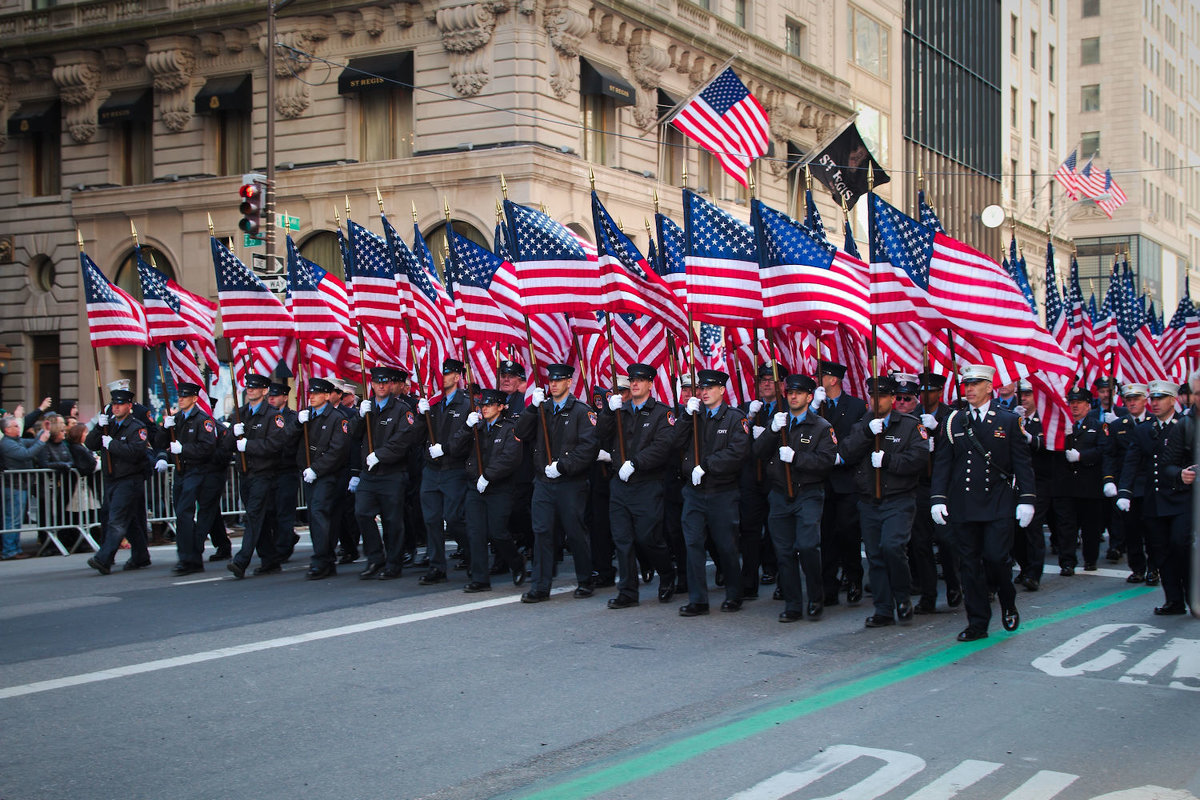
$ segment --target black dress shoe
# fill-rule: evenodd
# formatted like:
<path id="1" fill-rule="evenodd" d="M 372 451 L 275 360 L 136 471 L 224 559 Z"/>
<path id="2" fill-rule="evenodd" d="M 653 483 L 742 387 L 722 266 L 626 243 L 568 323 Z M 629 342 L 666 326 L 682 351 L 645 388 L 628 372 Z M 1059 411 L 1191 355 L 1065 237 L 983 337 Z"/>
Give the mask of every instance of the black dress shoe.
<path id="1" fill-rule="evenodd" d="M 810 621 L 815 621 L 820 619 L 823 614 L 824 606 L 820 603 L 814 602 L 810 602 L 807 607 L 807 616 Z"/>
<path id="2" fill-rule="evenodd" d="M 730 599 L 722 602 L 720 609 L 723 612 L 736 612 L 741 610 L 743 605 L 742 600 L 731 601 Z"/>
<path id="3" fill-rule="evenodd" d="M 946 594 L 947 596 L 947 605 L 951 608 L 956 608 L 963 602 L 963 594 L 961 588 L 955 589 L 948 589 Z"/>
<path id="4" fill-rule="evenodd" d="M 1069 577 L 1074 575 L 1075 571 L 1073 567 L 1061 567 L 1060 570 L 1060 576 Z"/>
<path id="5" fill-rule="evenodd" d="M 376 563 L 374 564 L 368 564 L 359 574 L 359 580 L 365 580 L 372 579 L 382 571 L 385 566 L 381 563 Z"/>
<path id="6" fill-rule="evenodd" d="M 1013 607 L 1014 608 L 1002 609 L 1002 625 L 1005 631 L 1014 631 L 1019 627 L 1020 621 L 1020 615 L 1017 609 Z"/>
<path id="7" fill-rule="evenodd" d="M 550 599 L 550 593 L 534 590 L 532 590 L 525 593 L 521 596 L 521 603 L 537 603 L 544 602 Z"/>
<path id="8" fill-rule="evenodd" d="M 380 571 L 376 577 L 377 580 L 394 580 L 402 577 L 402 570 L 399 568 L 389 568 L 385 567 L 382 571 Z"/>
<path id="9" fill-rule="evenodd" d="M 235 561 L 231 561 L 226 565 L 226 569 L 237 579 L 240 580 L 244 578 L 245 572 L 245 566 Z"/>
<path id="10" fill-rule="evenodd" d="M 625 595 L 620 595 L 607 601 L 608 609 L 622 609 L 637 606 L 639 605 L 639 600 Z"/>
<path id="11" fill-rule="evenodd" d="M 465 585 L 463 591 L 467 593 L 477 593 L 491 591 L 492 587 L 490 583 L 485 583 L 473 581 Z"/>
<path id="12" fill-rule="evenodd" d="M 172 574 L 178 576 L 182 576 L 205 571 L 203 564 L 179 562 L 172 569 Z"/>
<path id="13" fill-rule="evenodd" d="M 987 631 L 982 631 L 968 627 L 957 635 L 957 640 L 960 642 L 970 642 L 989 637 Z"/>
<path id="14" fill-rule="evenodd" d="M 1093 571 L 1097 571 L 1097 564 L 1093 562 L 1089 562 L 1084 564 L 1084 571 L 1090 572 Z"/>
<path id="15" fill-rule="evenodd" d="M 1126 582 L 1132 584 L 1138 584 L 1143 583 L 1147 580 L 1145 574 L 1140 572 L 1133 572 L 1127 577 Z"/>
<path id="16" fill-rule="evenodd" d="M 847 590 L 847 603 L 853 605 L 861 601 L 863 594 L 862 584 L 858 582 L 851 582 L 851 583 Z"/>
<path id="17" fill-rule="evenodd" d="M 1031 577 L 1027 577 L 1024 583 L 1025 588 L 1030 592 L 1034 592 L 1038 591 L 1040 587 L 1040 583 L 1039 579 Z"/>
<path id="18" fill-rule="evenodd" d="M 336 574 L 336 567 L 332 564 L 321 567 L 311 567 L 305 574 L 305 580 L 319 580 L 335 576 Z"/>
<path id="19" fill-rule="evenodd" d="M 676 586 L 674 580 L 669 580 L 663 579 L 660 583 L 658 594 L 658 599 L 660 603 L 668 603 L 672 601 L 676 593 Z"/>
<path id="20" fill-rule="evenodd" d="M 783 600 L 783 596 L 782 589 L 777 585 L 773 592 L 772 597 L 773 600 L 779 601 Z"/>
<path id="21" fill-rule="evenodd" d="M 1146 586 L 1156 586 L 1160 584 L 1160 578 L 1159 571 L 1153 569 L 1147 571 L 1145 580 Z"/>
<path id="22" fill-rule="evenodd" d="M 928 603 L 924 601 L 921 601 L 913 606 L 913 613 L 916 615 L 931 615 L 937 613 L 936 604 L 934 603 Z"/>
<path id="23" fill-rule="evenodd" d="M 208 557 L 209 562 L 218 562 L 228 560 L 232 557 L 231 551 L 219 550 Z"/>
<path id="24" fill-rule="evenodd" d="M 1181 602 L 1169 602 L 1161 606 L 1154 608 L 1154 615 L 1182 615 L 1187 613 L 1187 608 L 1185 603 Z"/>
<path id="25" fill-rule="evenodd" d="M 518 556 L 518 560 L 511 568 L 511 574 L 514 586 L 520 586 L 525 582 L 526 576 L 526 564 L 523 557 Z"/>
<path id="26" fill-rule="evenodd" d="M 432 570 L 421 577 L 418 582 L 421 586 L 433 585 L 446 582 L 447 578 L 446 574 L 440 570 Z"/>
<path id="27" fill-rule="evenodd" d="M 132 559 L 127 561 L 122 564 L 122 571 L 133 571 L 149 567 L 152 563 L 148 560 L 142 563 L 134 562 Z"/>
<path id="28" fill-rule="evenodd" d="M 346 565 L 354 563 L 360 555 L 356 552 L 345 552 L 340 557 L 337 562 L 340 565 Z"/>
<path id="29" fill-rule="evenodd" d="M 579 599 L 593 597 L 594 591 L 590 584 L 580 584 L 574 591 L 573 596 Z"/>
<path id="30" fill-rule="evenodd" d="M 679 608 L 679 615 L 685 617 L 691 617 L 709 614 L 709 604 L 705 603 L 689 603 Z"/>
<path id="31" fill-rule="evenodd" d="M 897 619 L 902 624 L 907 624 L 911 623 L 914 612 L 914 608 L 911 602 L 906 601 L 898 604 L 897 607 Z"/>
<path id="32" fill-rule="evenodd" d="M 1121 555 L 1120 550 L 1111 549 L 1107 551 L 1105 556 L 1107 561 L 1111 563 L 1116 563 L 1120 561 Z"/>
<path id="33" fill-rule="evenodd" d="M 803 619 L 803 612 L 799 611 L 793 611 L 785 610 L 779 614 L 778 619 L 780 623 L 789 623 L 799 621 Z"/>
<path id="34" fill-rule="evenodd" d="M 865 627 L 870 628 L 880 628 L 895 625 L 895 619 L 891 616 L 874 614 L 865 619 Z"/>
<path id="35" fill-rule="evenodd" d="M 760 579 L 760 583 L 763 585 L 774 585 L 777 579 L 776 574 L 764 571 Z"/>
<path id="36" fill-rule="evenodd" d="M 281 573 L 282 569 L 281 565 L 277 564 L 271 565 L 261 565 L 253 570 L 253 575 L 257 576 Z"/>

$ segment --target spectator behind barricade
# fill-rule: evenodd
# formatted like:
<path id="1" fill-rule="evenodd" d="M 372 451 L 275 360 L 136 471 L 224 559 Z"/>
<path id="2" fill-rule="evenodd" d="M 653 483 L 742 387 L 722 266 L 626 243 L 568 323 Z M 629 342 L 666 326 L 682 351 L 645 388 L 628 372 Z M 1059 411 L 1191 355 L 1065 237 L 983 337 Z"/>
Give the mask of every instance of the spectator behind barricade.
<path id="1" fill-rule="evenodd" d="M 41 431 L 45 430 L 45 426 L 41 424 L 45 415 L 49 412 L 53 404 L 52 398 L 46 396 L 40 403 L 38 408 L 26 416 L 21 423 L 22 435 L 25 438 L 36 438 Z"/>
<path id="2" fill-rule="evenodd" d="M 79 479 L 73 468 L 80 475 L 88 475 L 95 470 L 95 461 L 91 454 L 82 444 L 82 438 L 86 431 L 85 426 L 73 422 L 70 429 L 74 432 L 74 443 L 69 436 L 68 421 L 56 412 L 49 412 L 42 419 L 49 433 L 49 438 L 37 458 L 38 468 L 53 470 L 55 474 L 45 481 L 46 490 L 38 497 L 39 509 L 39 520 L 48 525 L 47 529 L 39 530 L 39 542 L 43 543 L 47 537 L 49 529 L 73 524 L 72 520 L 66 519 L 72 508 L 71 499 L 78 487 Z M 60 539 L 68 548 L 74 544 L 74 538 L 65 533 Z M 54 554 L 55 550 L 42 550 L 46 554 Z"/>
<path id="3" fill-rule="evenodd" d="M 79 420 L 79 414 L 78 401 L 73 399 L 60 399 L 55 408 L 56 413 L 63 417 L 69 428 L 71 422 Z"/>
<path id="4" fill-rule="evenodd" d="M 35 469 L 35 461 L 49 438 L 49 431 L 42 431 L 36 439 L 21 439 L 21 424 L 14 416 L 6 415 L 0 419 L 0 425 L 3 429 L 3 436 L 0 440 L 0 448 L 6 469 L 3 485 L 3 519 L 0 526 L 3 530 L 12 532 L 3 534 L 0 550 L 0 560 L 10 560 L 27 557 L 20 549 L 20 529 L 24 523 L 28 493 L 26 480 L 13 475 L 14 472 Z"/>

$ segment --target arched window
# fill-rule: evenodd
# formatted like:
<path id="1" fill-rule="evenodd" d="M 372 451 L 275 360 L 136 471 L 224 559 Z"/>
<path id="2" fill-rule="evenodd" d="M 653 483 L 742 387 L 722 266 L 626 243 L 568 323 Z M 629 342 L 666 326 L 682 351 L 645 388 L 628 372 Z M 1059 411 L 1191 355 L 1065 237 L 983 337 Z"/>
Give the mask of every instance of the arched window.
<path id="1" fill-rule="evenodd" d="M 329 231 L 316 231 L 299 245 L 300 255 L 341 279 L 345 278 L 343 261 L 337 234 Z"/>
<path id="2" fill-rule="evenodd" d="M 140 302 L 144 300 L 140 280 L 138 276 L 135 253 L 131 250 L 117 269 L 114 281 L 120 288 L 127 292 Z M 173 280 L 177 279 L 174 270 L 169 260 L 163 253 L 152 246 L 142 245 L 141 250 L 143 259 Z"/>
<path id="3" fill-rule="evenodd" d="M 440 277 L 444 283 L 445 278 L 444 263 L 446 249 L 446 241 L 445 222 L 436 225 L 423 234 L 427 244 L 433 256 L 434 263 Z M 469 223 L 455 219 L 454 224 L 454 231 L 459 235 L 485 248 L 491 248 L 488 238 L 480 231 Z"/>

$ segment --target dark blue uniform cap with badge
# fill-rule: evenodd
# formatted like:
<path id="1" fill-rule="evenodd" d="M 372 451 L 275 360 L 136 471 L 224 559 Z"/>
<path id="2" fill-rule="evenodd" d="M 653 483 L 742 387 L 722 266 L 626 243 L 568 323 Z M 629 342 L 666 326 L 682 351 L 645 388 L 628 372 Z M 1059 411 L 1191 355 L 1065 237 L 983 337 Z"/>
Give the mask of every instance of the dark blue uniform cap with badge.
<path id="1" fill-rule="evenodd" d="M 700 387 L 710 387 L 725 386 L 728 380 L 728 374 L 719 370 L 704 369 L 698 371 L 697 376 L 698 383 Z"/>
<path id="2" fill-rule="evenodd" d="M 920 391 L 941 391 L 945 386 L 947 380 L 946 376 L 930 372 L 921 372 L 918 376 L 920 383 Z"/>
<path id="3" fill-rule="evenodd" d="M 269 387 L 268 392 L 268 396 L 276 397 L 279 396 L 286 396 L 290 394 L 290 388 L 288 384 L 284 383 L 278 383 L 272 382 Z"/>
<path id="4" fill-rule="evenodd" d="M 333 383 L 329 380 L 318 378 L 313 378 L 309 381 L 308 392 L 311 393 L 317 392 L 326 393 L 332 393 L 335 388 Z"/>
<path id="5" fill-rule="evenodd" d="M 271 381 L 269 377 L 252 373 L 248 373 L 245 377 L 244 382 L 245 388 L 265 389 L 269 387 Z"/>
<path id="6" fill-rule="evenodd" d="M 845 376 L 847 369 L 846 365 L 831 361 L 821 361 L 819 372 L 821 376 L 827 375 L 841 379 Z"/>
<path id="7" fill-rule="evenodd" d="M 370 368 L 370 374 L 372 382 L 388 382 L 396 380 L 396 370 L 388 366 L 374 366 Z"/>
<path id="8" fill-rule="evenodd" d="M 574 367 L 564 364 L 551 364 L 547 366 L 548 375 L 550 380 L 563 380 L 572 378 L 574 374 Z"/>
<path id="9" fill-rule="evenodd" d="M 897 393 L 897 383 L 895 379 L 889 376 L 868 377 L 867 384 L 868 392 L 873 395 L 893 395 Z"/>
<path id="10" fill-rule="evenodd" d="M 408 371 L 402 368 L 391 368 L 392 376 L 392 380 L 396 382 L 405 382 L 409 380 L 410 375 Z"/>
<path id="11" fill-rule="evenodd" d="M 1093 399 L 1093 394 L 1085 387 L 1080 385 L 1072 388 L 1068 391 L 1067 396 L 1068 402 L 1083 401 L 1090 403 Z"/>
<path id="12" fill-rule="evenodd" d="M 786 376 L 785 383 L 785 391 L 802 391 L 811 393 L 815 391 L 816 385 L 816 381 L 812 378 L 808 376 L 799 374 L 795 374 Z"/>
<path id="13" fill-rule="evenodd" d="M 917 376 L 905 373 L 893 373 L 892 377 L 895 382 L 895 388 L 896 394 L 915 395 L 919 392 L 919 384 Z"/>
<path id="14" fill-rule="evenodd" d="M 463 362 L 459 360 L 451 358 L 447 358 L 443 361 L 442 368 L 442 374 L 463 373 L 465 368 Z"/>
<path id="15" fill-rule="evenodd" d="M 629 379 L 649 380 L 653 380 L 656 374 L 654 369 L 651 365 L 637 363 L 628 365 L 626 372 Z"/>
<path id="16" fill-rule="evenodd" d="M 177 383 L 177 397 L 194 397 L 198 396 L 201 389 L 199 385 L 193 383 L 181 381 Z"/>
<path id="17" fill-rule="evenodd" d="M 509 360 L 505 360 L 500 363 L 499 370 L 500 375 L 514 376 L 523 379 L 526 377 L 525 369 L 521 363 Z"/>
<path id="18" fill-rule="evenodd" d="M 1112 379 L 1108 377 L 1098 377 L 1093 384 L 1093 388 L 1100 389 L 1112 388 Z"/>
<path id="19" fill-rule="evenodd" d="M 759 366 L 757 373 L 757 379 L 769 379 L 777 377 L 776 380 L 783 381 L 788 375 L 787 370 L 781 365 L 773 365 L 770 361 Z"/>
<path id="20" fill-rule="evenodd" d="M 483 405 L 491 405 L 489 404 L 503 405 L 507 405 L 507 395 L 499 389 L 483 389 L 481 395 L 480 403 Z"/>
<path id="21" fill-rule="evenodd" d="M 111 392 L 110 399 L 111 404 L 117 404 L 134 403 L 134 396 L 133 392 L 126 390 L 115 390 Z"/>

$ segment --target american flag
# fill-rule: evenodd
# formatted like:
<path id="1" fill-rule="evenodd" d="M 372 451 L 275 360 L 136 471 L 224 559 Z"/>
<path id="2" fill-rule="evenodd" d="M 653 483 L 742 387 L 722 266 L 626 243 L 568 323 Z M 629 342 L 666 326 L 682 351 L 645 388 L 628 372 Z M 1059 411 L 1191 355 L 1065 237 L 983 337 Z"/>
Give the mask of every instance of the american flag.
<path id="1" fill-rule="evenodd" d="M 828 241 L 827 236 L 820 213 L 817 206 L 811 189 L 806 189 L 805 196 L 805 200 L 806 214 L 804 222 L 804 226 L 820 241 Z"/>
<path id="2" fill-rule="evenodd" d="M 755 160 L 767 152 L 769 144 L 769 120 L 765 110 L 737 76 L 732 67 L 727 67 L 674 115 L 671 121 L 679 130 L 713 154 L 732 177 L 743 185 L 747 185 L 746 173 Z"/>
<path id="3" fill-rule="evenodd" d="M 1069 315 L 1073 329 L 1072 348 L 1063 348 L 1068 353 L 1077 357 L 1085 385 L 1090 385 L 1104 373 L 1103 366 L 1095 338 L 1095 334 L 1091 316 L 1085 306 L 1079 281 L 1077 261 L 1073 255 L 1072 261 L 1068 299 Z"/>
<path id="4" fill-rule="evenodd" d="M 114 284 L 110 283 L 90 257 L 81 251 L 80 261 L 83 278 L 90 340 L 93 347 L 102 347 L 131 345 L 146 348 L 149 344 L 146 312 L 138 302 Z"/>
<path id="5" fill-rule="evenodd" d="M 284 306 L 253 272 L 213 236 L 211 243 L 224 335 L 231 337 L 245 336 L 258 338 L 291 337 L 294 326 L 293 319 Z"/>
<path id="6" fill-rule="evenodd" d="M 504 258 L 449 229 L 450 237 L 449 261 L 447 267 L 447 279 L 452 288 L 453 296 L 473 342 L 484 341 L 504 345 L 525 346 L 523 325 L 501 306 L 492 287 L 497 274 L 507 263 Z"/>
<path id="7" fill-rule="evenodd" d="M 466 334 L 463 322 L 460 318 L 453 300 L 448 291 L 444 282 L 439 276 L 433 256 L 418 226 L 414 223 L 414 237 L 413 254 L 418 264 L 422 266 L 430 277 L 431 283 L 438 296 L 438 302 L 447 321 L 451 336 L 456 342 Z M 443 272 L 447 266 L 443 264 Z"/>
<path id="8" fill-rule="evenodd" d="M 148 337 L 151 344 L 164 344 L 167 357 L 167 365 L 175 382 L 184 381 L 197 385 L 207 390 L 212 387 L 204 379 L 197 357 L 198 348 L 194 349 L 192 344 L 203 342 L 205 338 L 202 331 L 195 329 L 183 315 L 181 299 L 168 287 L 167 276 L 145 261 L 139 246 L 135 250 L 135 258 L 146 308 Z M 206 413 L 212 413 L 206 396 L 202 395 L 198 401 Z M 207 338 L 212 360 L 215 364 L 215 347 L 210 333 Z"/>
<path id="9" fill-rule="evenodd" d="M 1079 199 L 1078 176 L 1076 172 L 1077 154 L 1076 150 L 1072 150 L 1066 159 L 1056 170 L 1053 176 L 1069 199 L 1074 201 Z"/>
<path id="10" fill-rule="evenodd" d="M 1110 170 L 1106 169 L 1102 194 L 1108 196 L 1097 200 L 1097 204 L 1110 220 L 1114 211 L 1127 202 L 1127 196 L 1112 177 Z"/>
<path id="11" fill-rule="evenodd" d="M 1118 334 L 1116 321 L 1118 301 L 1121 296 L 1120 285 L 1120 277 L 1117 263 L 1114 257 L 1109 280 L 1109 287 L 1098 314 L 1092 317 L 1094 333 L 1102 361 L 1106 365 L 1114 365 L 1114 359 L 1119 357 Z M 1104 371 L 1107 374 L 1117 375 L 1115 366 Z"/>
<path id="12" fill-rule="evenodd" d="M 505 200 L 504 208 L 508 223 L 509 240 L 505 243 L 510 247 L 519 280 L 520 293 L 526 313 L 556 313 L 593 310 L 600 303 L 599 272 L 595 258 L 590 258 L 580 241 L 569 229 L 539 211 Z"/>
<path id="13" fill-rule="evenodd" d="M 441 373 L 442 362 L 447 358 L 458 356 L 458 351 L 442 299 L 443 291 L 433 268 L 431 259 L 419 258 L 415 252 L 407 265 L 409 283 L 412 287 L 413 303 L 417 318 L 413 330 L 414 338 L 424 345 L 426 366 L 422 373 L 428 377 L 429 383 L 440 391 L 440 386 L 431 376 Z M 422 237 L 418 241 L 428 256 L 428 250 Z"/>
<path id="14" fill-rule="evenodd" d="M 187 290 L 168 277 L 165 287 L 178 298 L 180 303 L 180 312 L 196 334 L 192 341 L 210 372 L 210 394 L 214 391 L 219 381 L 220 365 L 216 350 L 215 337 L 217 303 Z"/>
<path id="15" fill-rule="evenodd" d="M 321 278 L 326 274 L 324 270 L 301 256 L 292 238 L 287 236 L 288 263 L 288 292 L 289 306 L 295 325 L 295 336 L 300 339 L 340 338 L 346 335 L 346 327 L 343 321 L 335 317 L 333 311 L 318 289 L 320 278 L 315 274 L 314 267 L 322 273 Z"/>
<path id="16" fill-rule="evenodd" d="M 1117 315 L 1118 344 L 1120 351 L 1119 377 L 1124 382 L 1147 382 L 1165 378 L 1168 372 L 1159 352 L 1156 341 L 1148 321 L 1143 297 L 1136 296 L 1129 263 L 1125 260 L 1121 276 Z"/>
<path id="17" fill-rule="evenodd" d="M 695 319 L 736 326 L 754 326 L 760 323 L 762 315 L 762 295 L 759 277 L 759 264 L 754 232 L 750 227 L 685 187 L 683 194 L 685 221 L 685 257 L 689 306 Z"/>
<path id="18" fill-rule="evenodd" d="M 924 189 L 918 190 L 918 198 L 919 218 L 922 224 L 937 233 L 946 233 L 943 225 L 932 207 L 927 201 Z"/>
<path id="19" fill-rule="evenodd" d="M 1093 159 L 1089 159 L 1087 163 L 1078 174 L 1076 180 L 1076 186 L 1080 195 L 1087 198 L 1096 198 L 1105 193 L 1105 181 L 1094 168 Z"/>
<path id="20" fill-rule="evenodd" d="M 864 339 L 870 336 L 869 297 L 868 279 L 866 270 L 808 227 L 755 199 L 752 203 L 752 223 L 758 235 L 758 251 L 760 256 L 764 322 L 770 327 L 785 324 L 807 327 L 846 325 Z"/>
<path id="21" fill-rule="evenodd" d="M 912 323 L 934 329 L 948 326 L 947 320 L 934 307 L 928 294 L 929 282 L 929 264 L 932 257 L 935 232 L 904 214 L 872 193 L 870 206 L 871 252 L 871 313 L 876 323 Z"/>
<path id="22" fill-rule="evenodd" d="M 1010 254 L 1007 260 L 1007 270 L 1014 282 L 1021 291 L 1035 318 L 1037 314 L 1037 303 L 1028 278 L 1026 261 L 1023 255 L 1019 251 L 1014 237 L 1010 244 Z"/>
<path id="23" fill-rule="evenodd" d="M 1197 354 L 1197 346 L 1200 342 L 1200 318 L 1189 294 L 1185 294 L 1180 300 L 1176 310 L 1159 340 L 1159 350 L 1164 363 L 1171 371 L 1171 379 L 1182 382 L 1187 379 Z"/>
<path id="24" fill-rule="evenodd" d="M 687 309 L 687 286 L 684 231 L 671 219 L 660 213 L 656 213 L 655 218 L 659 258 L 655 266 L 656 271 L 671 288 L 680 305 Z"/>
<path id="25" fill-rule="evenodd" d="M 288 237 L 288 267 L 289 279 L 285 303 L 296 321 L 295 334 L 300 343 L 299 354 L 313 375 L 337 376 L 349 379 L 362 379 L 362 373 L 354 333 L 349 324 L 348 303 L 344 284 L 318 265 L 300 256 L 294 242 Z"/>
<path id="26" fill-rule="evenodd" d="M 383 213 L 381 219 L 389 252 L 392 256 L 393 271 L 396 289 L 403 314 L 408 316 L 411 324 L 413 318 L 415 301 L 413 291 L 409 281 L 410 275 L 413 270 L 412 263 L 415 259 L 411 251 Z"/>
<path id="27" fill-rule="evenodd" d="M 386 239 L 348 219 L 347 224 L 351 269 L 348 287 L 348 300 L 354 311 L 356 322 L 362 326 L 367 348 L 375 361 L 392 366 L 406 365 L 408 361 L 407 341 L 400 326 L 407 309 L 402 305 L 397 282 L 395 262 Z"/>
<path id="28" fill-rule="evenodd" d="M 688 332 L 687 314 L 668 284 L 660 278 L 634 244 L 618 227 L 593 191 L 592 196 L 592 208 L 601 280 L 602 297 L 601 302 L 606 310 L 645 315 L 661 322 L 677 336 L 686 337 Z"/>
<path id="29" fill-rule="evenodd" d="M 725 349 L 723 343 L 723 335 L 721 326 L 707 322 L 701 322 L 698 327 L 697 344 L 697 359 L 696 368 L 701 369 L 715 369 L 724 371 L 726 367 Z"/>

